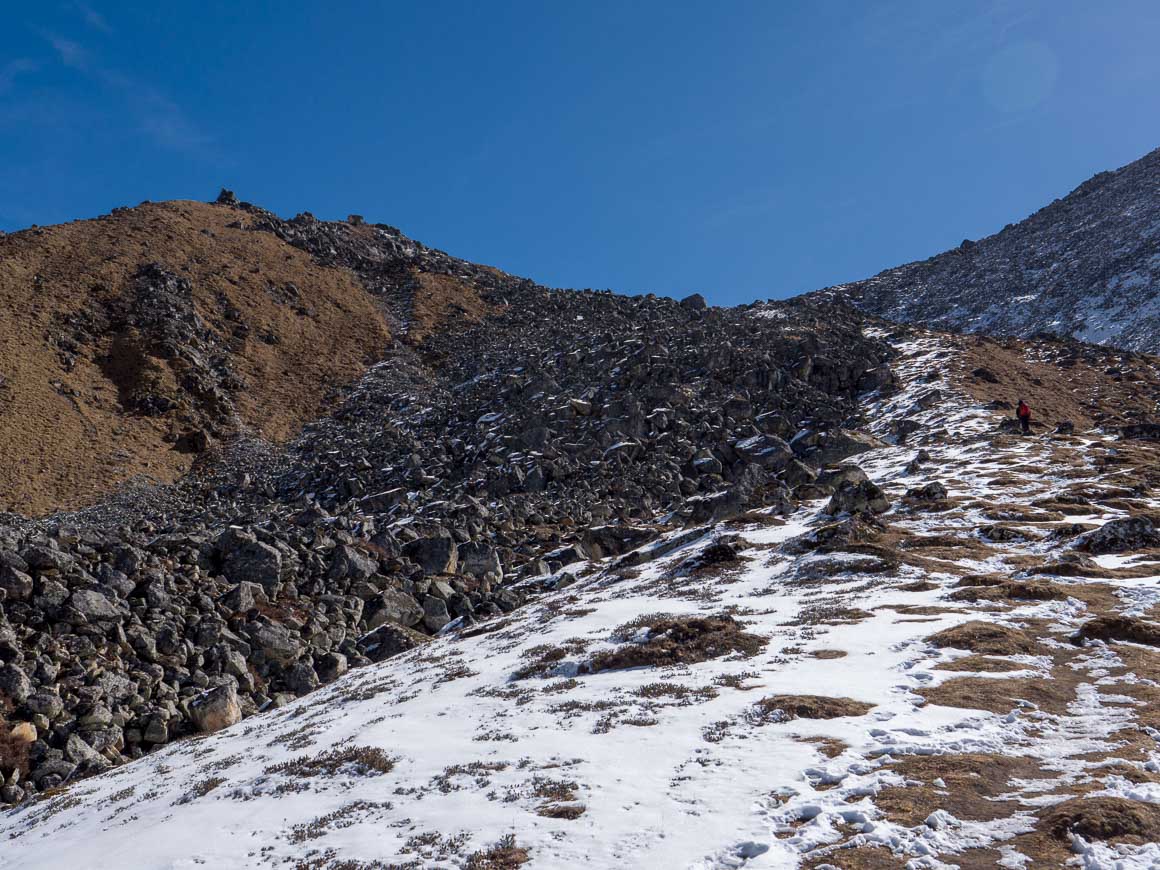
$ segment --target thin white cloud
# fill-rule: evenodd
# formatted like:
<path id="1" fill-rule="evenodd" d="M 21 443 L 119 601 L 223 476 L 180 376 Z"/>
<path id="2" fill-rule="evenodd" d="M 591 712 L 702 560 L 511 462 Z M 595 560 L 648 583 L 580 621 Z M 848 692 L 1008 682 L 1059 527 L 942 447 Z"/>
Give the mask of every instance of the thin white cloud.
<path id="1" fill-rule="evenodd" d="M 156 143 L 165 147 L 180 151 L 193 152 L 201 151 L 211 144 L 211 139 L 189 119 L 179 105 L 153 85 L 114 70 L 100 70 L 97 76 L 111 88 L 119 92 L 131 107 L 137 119 L 138 129 Z"/>
<path id="2" fill-rule="evenodd" d="M 170 149 L 204 156 L 212 141 L 185 113 L 177 103 L 152 84 L 112 68 L 104 66 L 94 59 L 87 48 L 78 42 L 50 32 L 42 32 L 43 36 L 53 48 L 61 64 L 77 71 L 97 82 L 124 102 L 138 131 L 158 145 Z"/>
<path id="3" fill-rule="evenodd" d="M 83 20 L 91 28 L 105 34 L 112 34 L 114 29 L 103 15 L 85 2 L 79 2 L 74 5 Z"/>
<path id="4" fill-rule="evenodd" d="M 189 152 L 201 152 L 211 144 L 211 139 L 190 120 L 180 106 L 160 90 L 151 84 L 115 70 L 99 69 L 96 76 L 109 87 L 119 93 L 134 113 L 139 131 L 159 145 L 175 150 Z"/>
<path id="5" fill-rule="evenodd" d="M 10 90 L 18 76 L 36 71 L 39 65 L 31 59 L 23 58 L 16 58 L 0 67 L 0 95 Z"/>
<path id="6" fill-rule="evenodd" d="M 50 44 L 56 53 L 59 60 L 65 66 L 76 69 L 83 70 L 87 68 L 89 61 L 88 51 L 79 43 L 75 41 L 50 32 L 44 32 L 43 36 Z"/>

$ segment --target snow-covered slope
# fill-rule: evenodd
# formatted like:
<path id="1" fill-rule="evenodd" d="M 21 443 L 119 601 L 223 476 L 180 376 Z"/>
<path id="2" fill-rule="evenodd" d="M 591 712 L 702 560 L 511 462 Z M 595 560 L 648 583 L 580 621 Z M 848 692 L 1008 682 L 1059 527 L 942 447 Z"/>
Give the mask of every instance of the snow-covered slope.
<path id="1" fill-rule="evenodd" d="M 820 291 L 819 295 L 842 298 L 880 316 L 943 328 L 991 334 L 1028 336 L 1041 331 L 1070 335 L 1083 340 L 1155 353 L 1160 351 L 1160 149 L 1116 171 L 1100 173 L 1030 217 L 978 242 L 964 241 L 960 247 L 931 258 L 884 271 L 873 278 Z"/>
<path id="2" fill-rule="evenodd" d="M 827 516 L 825 499 L 810 502 L 786 519 L 759 513 L 716 527 L 670 529 L 634 556 L 528 582 L 555 588 L 517 612 L 360 670 L 292 704 L 208 737 L 189 740 L 0 816 L 0 868 L 384 867 L 705 868 L 829 866 L 1058 866 L 1071 858 L 1092 867 L 1157 867 L 1160 847 L 1147 841 L 1151 808 L 1160 805 L 1160 760 L 1150 646 L 1096 640 L 1077 647 L 1068 637 L 1099 613 L 1156 617 L 1160 563 L 1126 553 L 1086 557 L 1073 547 L 1077 531 L 1156 506 L 1125 490 L 1129 449 L 1096 433 L 1022 440 L 995 435 L 993 420 L 939 377 L 950 351 L 935 337 L 919 337 L 900 347 L 901 393 L 869 400 L 882 437 L 934 389 L 942 391 L 915 446 L 889 444 L 855 459 L 894 503 L 878 520 Z M 1093 811 L 1142 806 L 1140 830 L 1106 827 L 1099 841 L 1085 821 Z M 948 492 L 913 493 L 936 481 Z"/>

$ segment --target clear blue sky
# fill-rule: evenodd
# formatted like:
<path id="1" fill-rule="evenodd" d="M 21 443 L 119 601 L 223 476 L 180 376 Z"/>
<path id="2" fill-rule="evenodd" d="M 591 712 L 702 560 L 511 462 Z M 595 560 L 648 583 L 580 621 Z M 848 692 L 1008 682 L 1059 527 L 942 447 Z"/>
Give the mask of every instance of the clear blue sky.
<path id="1" fill-rule="evenodd" d="M 861 277 L 995 231 L 1065 193 L 1095 172 L 1125 164 L 1160 145 L 1160 4 L 1154 0 L 986 2 L 642 2 L 253 2 L 54 2 L 0 4 L 0 229 L 93 216 L 143 199 L 212 198 L 222 185 L 285 216 L 306 209 L 329 219 L 355 212 L 394 225 L 427 244 L 553 285 L 681 295 L 698 289 L 720 304 L 783 296 Z"/>

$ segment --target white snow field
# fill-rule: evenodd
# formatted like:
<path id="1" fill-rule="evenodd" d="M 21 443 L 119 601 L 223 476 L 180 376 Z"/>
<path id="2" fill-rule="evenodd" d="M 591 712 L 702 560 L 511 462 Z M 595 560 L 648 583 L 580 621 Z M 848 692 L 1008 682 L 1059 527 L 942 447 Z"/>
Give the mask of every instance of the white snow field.
<path id="1" fill-rule="evenodd" d="M 1036 829 L 1036 812 L 1080 794 L 1104 794 L 1160 804 L 1160 739 L 1118 754 L 1143 705 L 1123 689 L 1145 678 L 1126 672 L 1114 645 L 1092 641 L 1066 666 L 1076 682 L 1074 700 L 1054 712 L 1027 698 L 999 711 L 934 703 L 921 694 L 958 679 L 1056 680 L 1051 650 L 1075 650 L 1068 637 L 1091 616 L 1090 596 L 1008 600 L 951 598 L 966 574 L 1019 576 L 1020 566 L 1068 550 L 1049 535 L 1055 526 L 1102 523 L 1125 514 L 1101 505 L 1063 519 L 1028 507 L 1032 501 L 1102 474 L 1086 457 L 1108 446 L 1101 435 L 994 440 L 994 419 L 938 376 L 950 351 L 931 337 L 900 346 L 902 391 L 872 404 L 869 415 L 882 437 L 934 388 L 942 397 L 923 411 L 925 430 L 915 436 L 931 457 L 908 470 L 917 447 L 891 444 L 850 459 L 885 489 L 894 506 L 880 519 L 912 542 L 951 541 L 945 548 L 899 548 L 902 560 L 882 546 L 817 547 L 826 499 L 808 503 L 789 518 L 753 515 L 695 533 L 672 527 L 663 540 L 687 539 L 669 553 L 632 568 L 602 562 L 534 583 L 560 586 L 515 613 L 358 671 L 292 704 L 208 737 L 186 741 L 0 816 L 0 868 L 491 867 L 574 868 L 729 868 L 853 867 L 872 845 L 890 867 L 951 868 L 964 850 L 993 849 L 984 866 L 1039 867 L 1017 838 Z M 1047 774 L 1008 782 L 1001 812 L 983 822 L 955 816 L 956 788 L 937 776 L 921 793 L 938 795 L 918 823 L 893 820 L 875 798 L 918 784 L 895 769 L 901 759 L 968 754 L 1026 758 Z M 731 616 L 744 631 L 704 661 L 599 669 L 602 652 L 649 654 L 651 616 Z M 967 650 L 937 647 L 925 638 L 973 619 L 1013 627 L 1047 625 L 1037 652 L 1000 658 L 1007 670 L 940 670 L 971 655 Z M 1106 588 L 1115 611 L 1154 617 L 1160 597 L 1160 565 L 1119 554 L 1099 557 L 1100 577 L 1062 576 L 1052 583 Z M 1160 845 L 1140 842 L 1111 845 L 1072 833 L 1067 854 L 1077 867 L 1160 867 Z M 934 481 L 946 485 L 949 504 L 930 510 L 902 500 L 906 490 Z M 820 718 L 781 696 L 818 696 L 843 702 Z M 997 523 L 1027 533 L 1000 544 L 983 541 L 978 528 Z"/>

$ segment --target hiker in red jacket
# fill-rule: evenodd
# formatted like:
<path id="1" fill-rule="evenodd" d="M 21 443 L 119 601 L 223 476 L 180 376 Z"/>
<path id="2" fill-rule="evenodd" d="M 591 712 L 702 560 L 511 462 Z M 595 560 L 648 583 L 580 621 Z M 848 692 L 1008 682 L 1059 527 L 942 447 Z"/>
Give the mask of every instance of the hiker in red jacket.
<path id="1" fill-rule="evenodd" d="M 1016 414 L 1021 426 L 1022 435 L 1031 435 L 1030 425 L 1031 415 L 1031 411 L 1028 405 L 1020 398 L 1017 407 Z"/>

